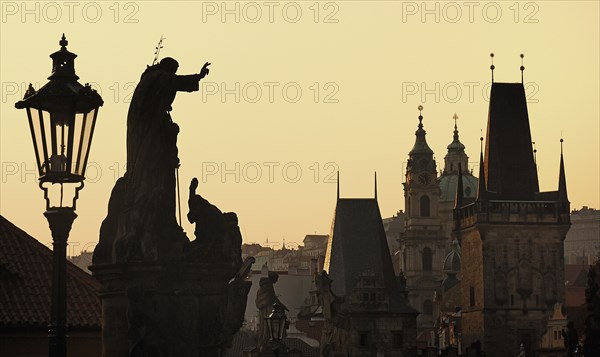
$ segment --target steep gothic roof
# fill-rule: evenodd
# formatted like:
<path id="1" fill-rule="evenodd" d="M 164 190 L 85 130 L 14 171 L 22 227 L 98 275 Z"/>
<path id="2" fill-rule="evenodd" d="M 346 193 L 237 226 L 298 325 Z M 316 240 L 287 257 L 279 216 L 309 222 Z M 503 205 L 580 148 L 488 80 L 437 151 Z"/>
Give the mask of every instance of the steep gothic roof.
<path id="1" fill-rule="evenodd" d="M 2 216 L 0 216 L 0 328 L 46 329 L 50 317 L 53 256 L 52 251 Z M 95 329 L 101 329 L 101 302 L 99 296 L 100 285 L 94 278 L 71 263 L 67 261 L 67 322 L 70 330 Z"/>
<path id="2" fill-rule="evenodd" d="M 366 274 L 374 276 L 376 280 L 381 281 L 390 297 L 389 311 L 394 312 L 412 314 L 418 313 L 407 304 L 401 296 L 397 278 L 394 271 L 377 199 L 359 198 L 338 198 L 326 254 L 324 268 L 332 281 L 331 289 L 336 296 L 348 296 L 359 281 L 360 277 Z"/>
<path id="3" fill-rule="evenodd" d="M 395 284 L 395 276 L 378 204 L 375 199 L 368 199 L 359 198 L 355 199 L 338 199 L 332 226 L 331 238 L 327 249 L 324 269 L 329 273 L 329 277 L 333 280 L 332 289 L 335 294 L 341 296 L 347 295 L 356 284 L 358 276 L 366 271 L 375 273 L 387 287 L 392 288 Z"/>
<path id="4" fill-rule="evenodd" d="M 539 191 L 538 178 L 533 156 L 532 142 L 528 115 L 525 91 L 522 83 L 493 83 L 491 90 L 489 109 L 485 159 L 485 167 L 486 187 L 488 192 L 494 193 L 494 199 L 509 200 L 524 200 L 529 201 L 534 200 L 535 193 Z"/>

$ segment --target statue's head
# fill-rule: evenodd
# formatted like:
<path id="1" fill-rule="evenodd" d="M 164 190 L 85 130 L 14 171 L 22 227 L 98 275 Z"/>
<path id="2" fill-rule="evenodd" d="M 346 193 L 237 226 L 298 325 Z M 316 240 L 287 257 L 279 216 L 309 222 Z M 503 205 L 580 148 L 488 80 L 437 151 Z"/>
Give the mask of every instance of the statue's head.
<path id="1" fill-rule="evenodd" d="M 179 66 L 178 62 L 174 59 L 170 57 L 165 57 L 160 61 L 159 66 L 162 69 L 170 73 L 171 73 L 175 74 Z"/>
<path id="2" fill-rule="evenodd" d="M 275 272 L 269 272 L 268 276 L 270 281 L 274 284 L 275 283 L 278 281 L 279 274 Z"/>

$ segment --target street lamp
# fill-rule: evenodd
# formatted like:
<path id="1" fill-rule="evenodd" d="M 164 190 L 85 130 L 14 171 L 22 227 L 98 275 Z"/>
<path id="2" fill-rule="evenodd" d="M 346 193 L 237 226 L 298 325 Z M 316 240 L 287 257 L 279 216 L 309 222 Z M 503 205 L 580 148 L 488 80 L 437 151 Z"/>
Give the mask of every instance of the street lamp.
<path id="1" fill-rule="evenodd" d="M 102 97 L 88 84 L 82 85 L 77 81 L 79 77 L 75 74 L 74 61 L 77 55 L 67 50 L 68 43 L 64 34 L 59 42 L 61 49 L 50 55 L 53 61 L 52 74 L 48 77 L 49 82 L 36 91 L 30 83 L 23 100 L 16 103 L 15 108 L 26 110 L 33 143 L 39 177 L 39 186 L 44 192 L 46 207 L 45 215 L 49 223 L 53 239 L 53 270 L 51 315 L 49 325 L 49 357 L 66 357 L 66 249 L 68 236 L 73 222 L 76 217 L 75 211 L 78 192 L 82 189 L 89 152 L 99 107 L 103 105 Z M 72 184 L 76 185 L 72 203 L 63 205 L 63 184 Z M 49 187 L 43 184 L 60 184 L 60 200 L 51 199 L 48 193 Z"/>
<path id="2" fill-rule="evenodd" d="M 285 313 L 285 309 L 283 305 L 277 299 L 273 305 L 273 309 L 269 316 L 265 318 L 267 325 L 270 337 L 269 344 L 275 356 L 284 356 L 286 353 L 286 348 L 283 342 L 284 333 L 286 328 L 287 322 L 287 317 Z"/>

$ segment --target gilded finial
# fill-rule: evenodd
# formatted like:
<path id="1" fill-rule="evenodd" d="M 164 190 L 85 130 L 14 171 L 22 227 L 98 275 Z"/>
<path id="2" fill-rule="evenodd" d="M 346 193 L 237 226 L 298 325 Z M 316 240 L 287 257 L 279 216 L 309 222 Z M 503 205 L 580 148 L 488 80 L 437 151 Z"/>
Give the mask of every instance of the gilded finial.
<path id="1" fill-rule="evenodd" d="M 482 129 L 480 129 L 480 150 L 482 154 L 483 152 L 483 143 L 484 137 L 483 139 Z"/>
<path id="2" fill-rule="evenodd" d="M 421 105 L 418 106 L 419 113 L 419 117 L 418 118 L 421 126 L 421 124 L 423 118 L 422 114 L 423 106 Z"/>
<path id="3" fill-rule="evenodd" d="M 563 153 L 563 143 L 564 141 L 562 137 L 562 130 L 561 133 L 560 143 L 561 149 L 561 156 Z"/>
<path id="4" fill-rule="evenodd" d="M 494 54 L 495 53 L 490 53 L 491 63 L 490 70 L 491 68 L 492 78 L 492 84 L 494 81 L 494 71 L 495 67 L 493 62 Z"/>
<path id="5" fill-rule="evenodd" d="M 456 131 L 457 129 L 457 119 L 459 118 L 457 114 L 455 112 L 453 116 L 452 118 L 453 118 L 455 122 L 455 126 L 454 127 Z"/>
<path id="6" fill-rule="evenodd" d="M 524 54 L 520 54 L 521 62 L 520 70 L 521 70 L 522 79 L 522 83 L 524 83 L 524 69 L 525 71 L 524 62 Z"/>

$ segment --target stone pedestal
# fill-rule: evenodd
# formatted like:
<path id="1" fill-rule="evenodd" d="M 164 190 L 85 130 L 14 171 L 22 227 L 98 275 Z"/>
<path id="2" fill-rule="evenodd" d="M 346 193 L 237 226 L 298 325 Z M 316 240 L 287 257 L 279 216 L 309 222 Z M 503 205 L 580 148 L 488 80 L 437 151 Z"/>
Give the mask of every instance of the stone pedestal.
<path id="1" fill-rule="evenodd" d="M 146 356 L 179 357 L 218 356 L 230 343 L 232 335 L 242 326 L 246 297 L 252 283 L 241 280 L 235 280 L 228 285 L 231 274 L 231 267 L 227 265 L 180 262 L 161 263 L 157 262 L 129 262 L 125 263 L 92 265 L 90 269 L 95 277 L 101 282 L 101 289 L 103 328 L 103 357 L 129 357 Z M 243 306 L 239 305 L 243 299 Z"/>

